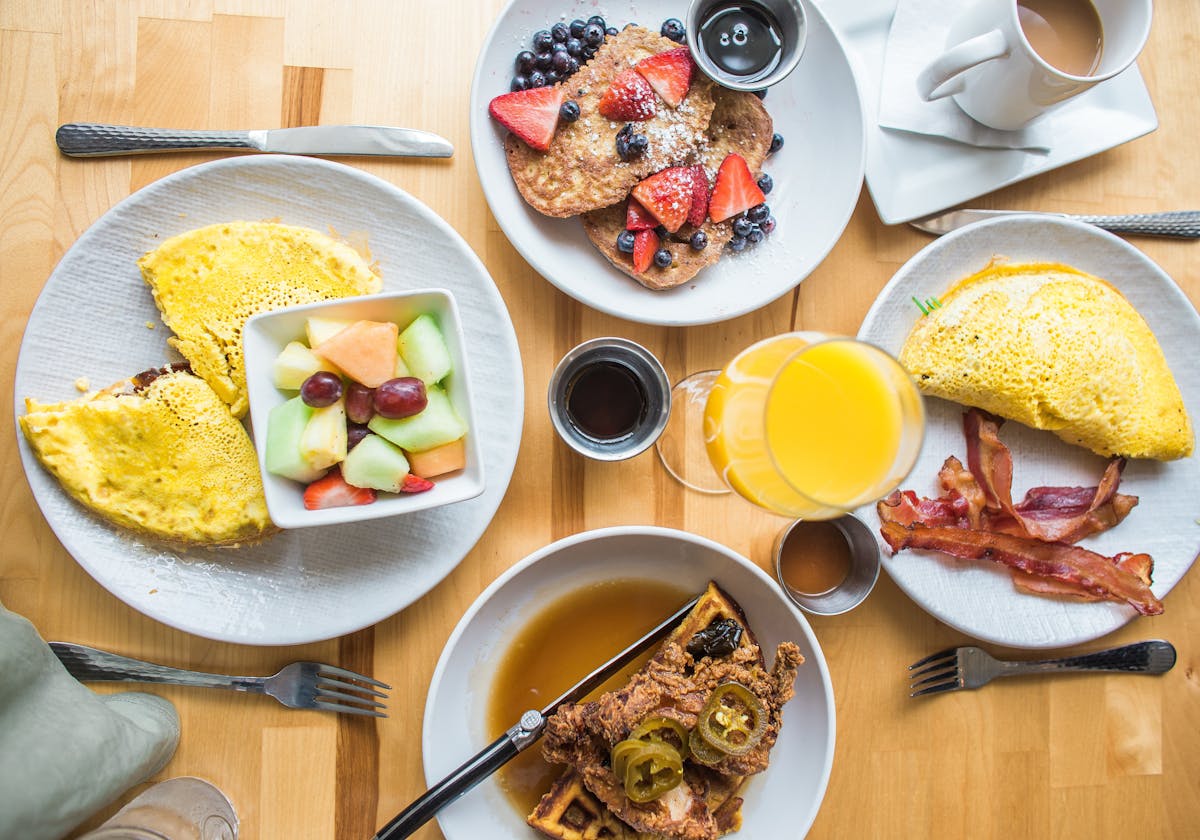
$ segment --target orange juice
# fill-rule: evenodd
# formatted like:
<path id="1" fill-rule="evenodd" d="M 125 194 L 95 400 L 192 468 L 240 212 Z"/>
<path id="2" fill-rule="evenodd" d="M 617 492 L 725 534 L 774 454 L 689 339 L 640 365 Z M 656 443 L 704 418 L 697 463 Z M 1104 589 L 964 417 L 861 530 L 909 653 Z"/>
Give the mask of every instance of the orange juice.
<path id="1" fill-rule="evenodd" d="M 721 372 L 708 399 L 705 412 L 705 438 L 709 458 L 724 480 L 746 499 L 776 513 L 802 519 L 827 519 L 886 495 L 905 477 L 919 450 L 923 429 L 923 412 L 920 396 L 910 378 L 894 359 L 876 347 L 849 339 L 831 338 L 818 333 L 792 333 L 759 342 L 741 353 Z"/>

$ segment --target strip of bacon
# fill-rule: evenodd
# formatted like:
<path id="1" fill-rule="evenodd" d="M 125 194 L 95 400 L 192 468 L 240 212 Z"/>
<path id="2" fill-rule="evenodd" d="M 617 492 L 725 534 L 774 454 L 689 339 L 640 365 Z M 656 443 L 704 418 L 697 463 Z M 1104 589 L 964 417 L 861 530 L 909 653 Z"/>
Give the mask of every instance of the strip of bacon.
<path id="1" fill-rule="evenodd" d="M 905 527 L 897 523 L 884 521 L 881 530 L 882 536 L 894 552 L 909 548 L 936 550 L 959 558 L 992 560 L 1031 575 L 1070 583 L 1099 598 L 1126 602 L 1144 616 L 1163 613 L 1163 605 L 1154 595 L 1145 581 L 1116 565 L 1115 560 L 1080 547 L 1063 543 L 1049 543 L 1029 538 L 953 527 L 930 527 L 917 523 Z"/>
<path id="2" fill-rule="evenodd" d="M 1015 588 L 1026 593 L 1072 597 L 1086 601 L 1098 601 L 1102 599 L 1076 584 L 1048 578 L 1037 577 L 1014 569 L 1011 572 Z M 1152 560 L 1148 554 L 1137 554 L 1125 552 L 1110 558 L 1117 567 L 1133 574 L 1149 586 L 1151 582 Z"/>

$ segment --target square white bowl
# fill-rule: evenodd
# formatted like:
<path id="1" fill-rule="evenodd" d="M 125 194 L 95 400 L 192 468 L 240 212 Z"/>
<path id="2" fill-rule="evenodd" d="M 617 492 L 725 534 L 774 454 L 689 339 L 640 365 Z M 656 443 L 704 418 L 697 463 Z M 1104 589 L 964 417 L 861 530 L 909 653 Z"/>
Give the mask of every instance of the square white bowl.
<path id="1" fill-rule="evenodd" d="M 478 497 L 485 488 L 483 461 L 477 446 L 479 438 L 469 391 L 464 335 L 456 302 L 449 291 L 442 289 L 426 289 L 323 301 L 261 313 L 248 319 L 242 335 L 251 422 L 267 506 L 272 521 L 281 528 L 296 528 L 361 521 L 425 510 Z M 305 341 L 305 321 L 312 316 L 348 321 L 367 320 L 397 323 L 401 331 L 420 314 L 432 315 L 442 330 L 454 367 L 443 383 L 453 405 L 468 426 L 465 468 L 446 477 L 434 478 L 434 489 L 417 494 L 381 494 L 372 504 L 309 510 L 303 506 L 303 484 L 268 472 L 265 465 L 266 432 L 269 412 L 295 395 L 277 388 L 273 380 L 273 360 L 290 341 Z"/>

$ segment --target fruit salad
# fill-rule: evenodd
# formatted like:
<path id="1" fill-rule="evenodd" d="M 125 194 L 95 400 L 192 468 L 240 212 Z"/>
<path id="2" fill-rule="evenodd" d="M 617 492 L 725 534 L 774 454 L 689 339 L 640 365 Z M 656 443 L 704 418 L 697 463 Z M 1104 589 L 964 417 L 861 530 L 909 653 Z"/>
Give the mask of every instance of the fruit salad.
<path id="1" fill-rule="evenodd" d="M 264 458 L 267 471 L 304 485 L 303 502 L 308 510 L 375 503 L 380 493 L 421 493 L 435 489 L 435 479 L 465 468 L 467 425 L 453 405 L 444 382 L 452 372 L 452 359 L 441 330 L 433 315 L 421 314 L 406 325 L 371 320 L 345 321 L 313 316 L 305 320 L 305 341 L 290 341 L 274 360 L 272 371 L 275 386 L 292 397 L 270 410 Z"/>

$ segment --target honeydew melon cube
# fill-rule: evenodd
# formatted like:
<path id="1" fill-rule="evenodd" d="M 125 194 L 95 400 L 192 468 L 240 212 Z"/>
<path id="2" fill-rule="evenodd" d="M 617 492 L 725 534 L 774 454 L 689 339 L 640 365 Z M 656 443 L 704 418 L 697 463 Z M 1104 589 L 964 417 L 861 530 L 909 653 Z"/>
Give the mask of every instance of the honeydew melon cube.
<path id="1" fill-rule="evenodd" d="M 298 396 L 272 408 L 268 416 L 265 450 L 265 465 L 268 472 L 306 484 L 316 480 L 324 474 L 324 470 L 313 466 L 302 457 L 300 441 L 314 411 Z"/>
<path id="2" fill-rule="evenodd" d="M 439 382 L 452 371 L 452 360 L 442 333 L 433 317 L 427 314 L 419 316 L 400 333 L 398 340 L 399 352 L 413 375 L 421 379 L 429 385 Z"/>
<path id="3" fill-rule="evenodd" d="M 377 414 L 367 423 L 370 430 L 382 436 L 394 444 L 411 452 L 419 452 L 437 447 L 463 437 L 468 430 L 466 424 L 457 413 L 444 390 L 437 385 L 429 385 L 426 390 L 427 404 L 424 410 L 415 415 L 400 419 L 389 419 Z"/>
<path id="4" fill-rule="evenodd" d="M 305 330 L 310 348 L 314 348 L 352 324 L 350 320 L 334 319 L 317 316 L 310 316 L 305 323 Z"/>
<path id="5" fill-rule="evenodd" d="M 312 409 L 312 414 L 301 435 L 299 443 L 299 451 L 302 458 L 312 467 L 319 470 L 324 470 L 344 460 L 347 454 L 348 440 L 344 402 L 342 399 L 328 406 Z"/>
<path id="6" fill-rule="evenodd" d="M 339 373 L 333 364 L 319 357 L 300 341 L 294 341 L 288 343 L 275 359 L 272 370 L 274 383 L 278 388 L 286 390 L 298 390 L 306 379 L 315 372 L 322 371 Z"/>
<path id="7" fill-rule="evenodd" d="M 397 354 L 393 377 L 397 378 L 408 377 L 412 377 L 413 375 L 403 358 L 403 357 Z"/>
<path id="8" fill-rule="evenodd" d="M 342 466 L 342 475 L 345 481 L 353 486 L 395 493 L 399 491 L 409 471 L 409 463 L 403 452 L 397 447 L 378 435 L 370 434 L 365 437 L 347 454 Z"/>

